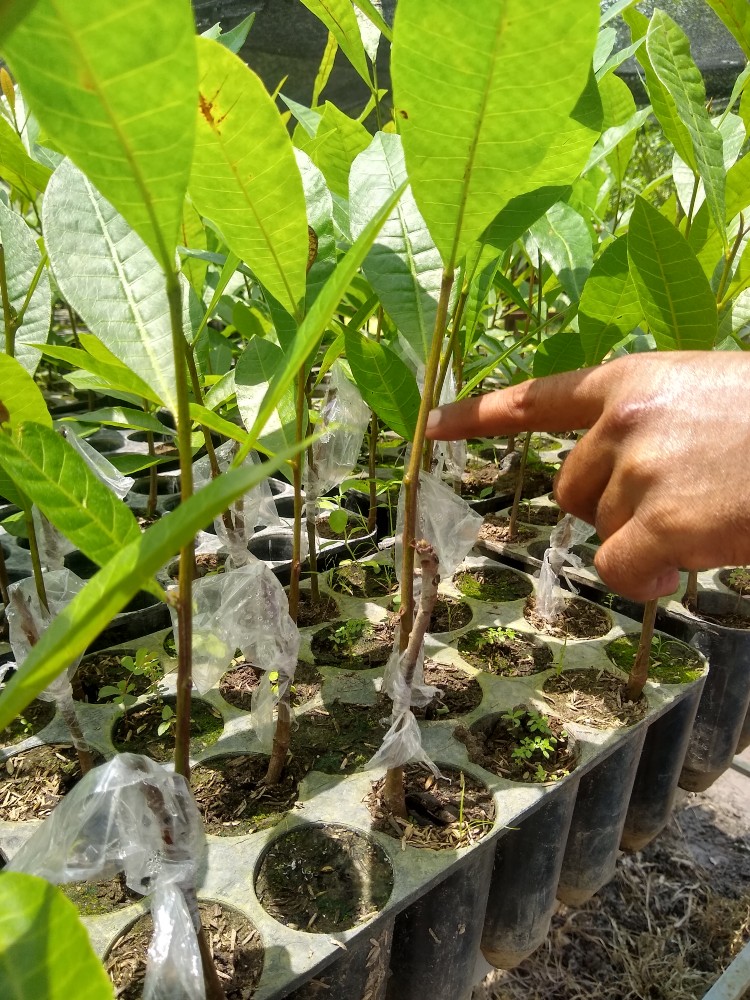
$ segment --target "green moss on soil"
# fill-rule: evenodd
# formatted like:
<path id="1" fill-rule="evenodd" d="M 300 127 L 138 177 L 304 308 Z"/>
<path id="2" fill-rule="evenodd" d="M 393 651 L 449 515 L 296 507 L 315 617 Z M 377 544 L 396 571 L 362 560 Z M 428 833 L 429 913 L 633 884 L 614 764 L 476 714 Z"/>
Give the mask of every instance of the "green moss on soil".
<path id="1" fill-rule="evenodd" d="M 533 587 L 530 582 L 512 570 L 499 568 L 482 568 L 474 570 L 469 570 L 458 573 L 454 578 L 454 582 L 458 590 L 466 597 L 489 602 L 507 602 L 526 598 L 532 593 Z"/>
<path id="2" fill-rule="evenodd" d="M 684 684 L 697 680 L 703 673 L 703 662 L 699 654 L 690 647 L 676 640 L 653 636 L 651 646 L 651 655 L 649 667 L 649 678 L 667 684 Z M 606 647 L 607 656 L 617 667 L 627 673 L 631 670 L 636 656 L 640 637 L 638 633 L 631 633 L 613 640 Z"/>

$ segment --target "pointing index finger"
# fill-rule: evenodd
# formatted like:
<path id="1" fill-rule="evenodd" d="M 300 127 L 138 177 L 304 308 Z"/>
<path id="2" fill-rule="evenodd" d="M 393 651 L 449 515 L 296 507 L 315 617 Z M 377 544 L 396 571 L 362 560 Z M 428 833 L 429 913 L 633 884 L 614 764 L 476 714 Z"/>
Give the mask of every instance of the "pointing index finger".
<path id="1" fill-rule="evenodd" d="M 564 373 L 527 381 L 508 388 L 443 406 L 431 411 L 427 426 L 427 438 L 440 440 L 456 440 L 474 437 L 513 434 L 527 430 L 558 432 L 591 427 L 602 413 L 615 364 Z"/>

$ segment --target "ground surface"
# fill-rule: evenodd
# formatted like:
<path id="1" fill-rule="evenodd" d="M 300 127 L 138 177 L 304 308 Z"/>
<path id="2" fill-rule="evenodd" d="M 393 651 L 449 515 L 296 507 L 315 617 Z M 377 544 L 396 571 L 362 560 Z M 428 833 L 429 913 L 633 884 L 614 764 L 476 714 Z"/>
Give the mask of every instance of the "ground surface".
<path id="1" fill-rule="evenodd" d="M 750 938 L 750 778 L 729 770 L 706 793 L 681 793 L 673 819 L 662 835 L 641 853 L 621 856 L 616 879 L 580 910 L 559 906 L 547 943 L 513 972 L 492 971 L 474 992 L 472 1000 L 700 1000 L 732 958 Z M 750 749 L 741 758 L 750 763 Z M 750 1000 L 750 988 L 743 999 Z"/>

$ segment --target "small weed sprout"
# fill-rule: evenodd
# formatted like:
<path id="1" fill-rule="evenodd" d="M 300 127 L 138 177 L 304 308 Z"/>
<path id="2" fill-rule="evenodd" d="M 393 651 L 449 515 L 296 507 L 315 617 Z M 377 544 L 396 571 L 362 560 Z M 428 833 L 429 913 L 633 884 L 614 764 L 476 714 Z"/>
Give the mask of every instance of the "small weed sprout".
<path id="1" fill-rule="evenodd" d="M 512 628 L 494 627 L 486 630 L 476 641 L 476 648 L 481 649 L 487 646 L 507 642 L 513 642 L 517 637 L 517 633 Z"/>
<path id="2" fill-rule="evenodd" d="M 128 655 L 123 656 L 120 661 L 121 666 L 127 671 L 127 675 L 115 684 L 105 685 L 99 690 L 99 699 L 103 701 L 109 701 L 126 711 L 136 703 L 138 697 L 132 692 L 136 677 L 146 677 L 148 681 L 148 693 L 158 695 L 157 685 L 160 679 L 159 662 L 158 654 L 141 646 L 136 652 L 135 657 Z"/>
<path id="3" fill-rule="evenodd" d="M 353 619 L 348 621 L 333 632 L 331 638 L 332 641 L 335 645 L 344 647 L 353 645 L 361 638 L 370 623 L 365 619 Z"/>

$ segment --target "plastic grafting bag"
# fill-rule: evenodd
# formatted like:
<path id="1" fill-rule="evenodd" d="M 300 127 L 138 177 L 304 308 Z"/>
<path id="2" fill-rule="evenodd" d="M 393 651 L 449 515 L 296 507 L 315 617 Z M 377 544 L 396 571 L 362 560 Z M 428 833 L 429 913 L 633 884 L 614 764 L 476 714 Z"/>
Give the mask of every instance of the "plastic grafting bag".
<path id="1" fill-rule="evenodd" d="M 32 511 L 32 516 L 41 566 L 46 571 L 55 571 L 62 570 L 64 566 L 64 557 L 75 550 L 75 547 L 35 506 Z"/>
<path id="2" fill-rule="evenodd" d="M 18 666 L 22 664 L 51 621 L 84 588 L 84 582 L 67 568 L 44 573 L 44 581 L 49 611 L 45 610 L 40 603 L 33 578 L 29 577 L 10 585 L 9 590 L 10 602 L 6 610 L 11 648 Z M 58 701 L 70 693 L 69 677 L 73 675 L 83 655 L 82 653 L 69 666 L 39 697 L 45 700 Z"/>
<path id="3" fill-rule="evenodd" d="M 452 481 L 460 482 L 466 467 L 467 459 L 467 445 L 465 439 L 454 441 L 437 442 L 435 446 L 435 472 L 438 477 L 444 475 Z M 442 389 L 439 404 L 444 405 L 454 402 L 456 398 L 455 380 L 452 372 L 449 372 Z"/>
<path id="4" fill-rule="evenodd" d="M 358 389 L 348 378 L 340 362 L 335 362 L 331 369 L 329 385 L 316 429 L 323 432 L 313 445 L 312 463 L 307 462 L 306 481 L 306 493 L 308 501 L 316 499 L 338 485 L 351 474 L 358 460 L 364 436 L 370 420 L 370 409 L 363 401 Z"/>
<path id="5" fill-rule="evenodd" d="M 226 516 L 220 515 L 213 521 L 217 535 L 228 550 L 234 566 L 244 565 L 250 558 L 246 545 L 258 526 L 273 527 L 283 523 L 278 514 L 269 483 L 266 479 L 239 498 L 229 508 Z M 211 481 L 211 469 L 208 457 L 203 457 L 193 464 L 194 487 L 197 492 Z M 229 468 L 237 452 L 238 444 L 233 441 L 228 441 L 215 450 L 218 467 L 222 473 Z M 251 452 L 243 462 L 243 466 L 254 466 L 260 463 L 256 454 Z"/>
<path id="6" fill-rule="evenodd" d="M 7 869 L 40 876 L 55 884 L 109 879 L 122 872 L 129 887 L 142 894 L 153 893 L 154 933 L 148 955 L 144 1000 L 204 1000 L 205 996 L 195 921 L 186 899 L 193 899 L 197 873 L 205 852 L 205 841 L 200 814 L 185 779 L 144 756 L 125 753 L 90 771 L 62 801 L 12 859 Z"/>
<path id="7" fill-rule="evenodd" d="M 64 436 L 71 445 L 81 456 L 98 478 L 121 500 L 128 494 L 135 480 L 120 473 L 118 469 L 103 456 L 98 453 L 88 442 L 78 436 L 70 427 L 65 427 Z"/>
<path id="8" fill-rule="evenodd" d="M 477 513 L 447 485 L 434 475 L 421 471 L 419 481 L 416 538 L 424 538 L 434 546 L 439 559 L 440 574 L 443 579 L 449 579 L 472 548 L 477 538 L 483 519 L 481 515 Z M 404 514 L 404 492 L 403 485 L 399 497 L 397 523 L 395 561 L 397 575 L 400 579 Z"/>
<path id="9" fill-rule="evenodd" d="M 571 549 L 584 542 L 592 533 L 593 527 L 567 513 L 557 524 L 550 536 L 550 546 L 545 551 L 538 583 L 535 610 L 548 622 L 552 621 L 563 611 L 564 601 L 559 589 L 559 577 L 565 565 L 582 566 L 582 561 Z"/>

